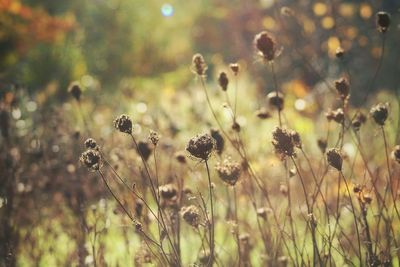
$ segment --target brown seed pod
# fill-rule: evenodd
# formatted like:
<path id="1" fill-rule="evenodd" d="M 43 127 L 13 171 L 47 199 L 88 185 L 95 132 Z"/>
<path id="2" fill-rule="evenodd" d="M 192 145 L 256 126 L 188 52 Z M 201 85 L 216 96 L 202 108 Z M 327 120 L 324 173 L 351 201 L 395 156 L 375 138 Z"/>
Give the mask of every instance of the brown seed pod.
<path id="1" fill-rule="evenodd" d="M 234 121 L 231 127 L 233 131 L 234 130 L 236 132 L 240 132 L 241 128 L 240 124 L 235 121 Z"/>
<path id="2" fill-rule="evenodd" d="M 210 136 L 210 135 L 206 133 L 207 134 L 197 135 L 190 139 L 186 147 L 186 150 L 194 157 L 203 160 L 207 160 L 210 156 L 214 149 L 215 149 L 216 145 L 215 139 Z"/>
<path id="3" fill-rule="evenodd" d="M 339 48 L 338 46 L 335 52 L 336 57 L 338 58 L 342 58 L 344 56 L 345 52 L 343 48 L 339 46 Z"/>
<path id="4" fill-rule="evenodd" d="M 335 81 L 335 87 L 339 95 L 343 101 L 347 100 L 349 96 L 350 88 L 348 81 L 344 78 L 338 79 L 340 80 Z"/>
<path id="5" fill-rule="evenodd" d="M 97 142 L 92 138 L 87 138 L 89 139 L 85 140 L 84 144 L 87 149 L 95 149 L 97 146 Z"/>
<path id="6" fill-rule="evenodd" d="M 327 146 L 327 141 L 325 139 L 321 139 L 321 138 L 317 140 L 317 144 L 322 153 L 325 153 Z"/>
<path id="7" fill-rule="evenodd" d="M 129 134 L 132 134 L 132 121 L 129 117 L 129 116 L 123 114 L 119 116 L 114 120 L 114 126 L 118 131 Z"/>
<path id="8" fill-rule="evenodd" d="M 343 161 L 342 156 L 339 150 L 335 148 L 332 148 L 327 151 L 327 160 L 329 164 L 330 165 L 339 171 L 343 170 L 342 169 L 342 165 Z"/>
<path id="9" fill-rule="evenodd" d="M 219 155 L 222 154 L 223 151 L 225 146 L 225 141 L 223 137 L 218 129 L 212 129 L 211 128 L 210 133 L 213 139 L 214 138 L 216 146 L 215 147 L 216 151 Z"/>
<path id="10" fill-rule="evenodd" d="M 102 163 L 102 158 L 100 152 L 97 150 L 91 149 L 89 149 L 87 150 L 81 154 L 80 158 L 80 162 L 91 171 L 98 171 L 102 167 L 103 161 Z"/>
<path id="11" fill-rule="evenodd" d="M 159 134 L 155 131 L 151 130 L 150 131 L 148 138 L 149 142 L 153 144 L 155 146 L 157 146 L 158 143 L 160 138 Z"/>
<path id="12" fill-rule="evenodd" d="M 284 106 L 284 98 L 283 94 L 279 92 L 273 91 L 274 92 L 270 92 L 267 96 L 268 101 L 269 105 L 270 105 L 279 110 L 279 111 L 283 110 Z"/>
<path id="13" fill-rule="evenodd" d="M 147 161 L 149 158 L 151 154 L 152 150 L 149 143 L 148 142 L 140 141 L 139 140 L 137 150 L 138 154 L 142 156 L 145 161 Z"/>
<path id="14" fill-rule="evenodd" d="M 379 103 L 371 108 L 370 113 L 374 120 L 378 125 L 382 126 L 384 125 L 386 120 L 387 120 L 388 114 L 388 109 L 387 104 Z"/>
<path id="15" fill-rule="evenodd" d="M 223 91 L 227 91 L 228 83 L 229 85 L 229 80 L 226 73 L 225 72 L 221 72 L 219 75 L 218 80 L 219 85 Z"/>
<path id="16" fill-rule="evenodd" d="M 176 197 L 177 197 L 177 195 L 178 191 L 175 185 L 171 184 L 166 184 L 159 187 L 159 191 L 162 198 L 166 200 L 170 200 Z"/>
<path id="17" fill-rule="evenodd" d="M 276 44 L 272 37 L 270 36 L 268 32 L 264 31 L 255 36 L 254 41 L 255 46 L 258 51 L 258 54 L 261 55 L 263 59 L 267 61 L 273 61 L 276 55 Z"/>
<path id="18" fill-rule="evenodd" d="M 80 101 L 80 99 L 82 92 L 81 88 L 77 82 L 74 82 L 69 86 L 68 91 L 77 101 Z"/>
<path id="19" fill-rule="evenodd" d="M 376 14 L 376 22 L 378 29 L 381 33 L 385 33 L 388 29 L 390 25 L 391 21 L 390 14 L 386 12 L 381 11 Z"/>
<path id="20" fill-rule="evenodd" d="M 275 153 L 279 155 L 282 160 L 286 158 L 286 156 L 292 157 L 296 155 L 295 150 L 294 151 L 295 146 L 291 133 L 292 131 L 287 130 L 280 127 L 276 127 L 274 131 L 272 133 L 273 136 L 272 143 L 274 147 L 275 151 Z"/>
<path id="21" fill-rule="evenodd" d="M 186 163 L 186 156 L 184 152 L 183 151 L 179 151 L 175 153 L 175 158 L 179 163 L 184 164 Z"/>
<path id="22" fill-rule="evenodd" d="M 325 115 L 328 121 L 334 120 L 336 122 L 340 124 L 343 123 L 344 119 L 344 114 L 343 109 L 339 108 L 338 109 L 331 111 L 333 110 L 329 110 L 329 111 L 325 113 Z"/>
<path id="23" fill-rule="evenodd" d="M 399 163 L 400 165 L 400 145 L 396 145 L 393 150 L 391 154 L 393 159 Z"/>
<path id="24" fill-rule="evenodd" d="M 361 112 L 357 113 L 355 117 L 352 121 L 352 125 L 355 130 L 358 131 L 362 125 L 363 124 L 366 122 L 367 117 Z"/>
<path id="25" fill-rule="evenodd" d="M 260 109 L 255 112 L 257 113 L 255 113 L 258 118 L 263 119 L 267 119 L 271 117 L 271 115 L 269 111 L 265 108 L 260 108 Z"/>

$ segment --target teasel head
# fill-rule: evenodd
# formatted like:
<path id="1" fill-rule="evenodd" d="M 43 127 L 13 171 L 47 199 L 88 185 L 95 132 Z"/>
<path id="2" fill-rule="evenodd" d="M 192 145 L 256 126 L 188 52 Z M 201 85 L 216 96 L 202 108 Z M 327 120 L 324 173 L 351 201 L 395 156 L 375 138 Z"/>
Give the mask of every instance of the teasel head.
<path id="1" fill-rule="evenodd" d="M 149 143 L 148 142 L 140 141 L 138 143 L 137 151 L 140 156 L 142 156 L 145 161 L 147 161 L 149 158 L 152 152 L 152 148 L 151 148 Z"/>
<path id="2" fill-rule="evenodd" d="M 225 141 L 222 135 L 218 129 L 216 129 L 212 128 L 210 131 L 211 136 L 215 141 L 215 149 L 218 154 L 221 155 L 224 149 L 225 145 Z"/>
<path id="3" fill-rule="evenodd" d="M 226 73 L 225 72 L 221 72 L 219 75 L 218 79 L 218 83 L 221 88 L 223 91 L 227 91 L 228 83 L 229 85 L 229 80 Z"/>
<path id="4" fill-rule="evenodd" d="M 393 150 L 391 154 L 393 159 L 398 163 L 400 164 L 400 145 L 396 145 Z"/>
<path id="5" fill-rule="evenodd" d="M 128 115 L 123 114 L 119 116 L 114 120 L 114 127 L 119 131 L 123 133 L 132 134 L 132 121 L 129 117 Z"/>
<path id="6" fill-rule="evenodd" d="M 360 127 L 365 123 L 367 118 L 362 112 L 358 112 L 355 117 L 352 121 L 352 125 L 355 131 L 359 131 Z"/>
<path id="7" fill-rule="evenodd" d="M 220 179 L 229 185 L 234 186 L 237 182 L 241 174 L 241 165 L 237 162 L 231 160 L 231 158 L 226 158 L 223 162 L 219 162 L 216 166 L 215 168 L 217 172 Z"/>
<path id="8" fill-rule="evenodd" d="M 97 143 L 93 138 L 89 138 L 85 140 L 84 144 L 87 149 L 96 149 L 97 147 Z"/>
<path id="9" fill-rule="evenodd" d="M 375 122 L 379 125 L 382 126 L 384 125 L 388 117 L 388 106 L 387 104 L 379 103 L 371 108 L 370 113 Z"/>
<path id="10" fill-rule="evenodd" d="M 342 170 L 342 166 L 343 160 L 342 156 L 339 150 L 335 148 L 332 148 L 328 150 L 326 154 L 327 156 L 327 160 L 329 164 L 330 165 L 339 171 L 340 171 Z"/>
<path id="11" fill-rule="evenodd" d="M 192 205 L 188 206 L 186 206 L 181 208 L 181 213 L 182 217 L 185 221 L 187 223 L 193 227 L 196 228 L 199 226 L 200 222 L 201 219 L 199 210 L 196 206 Z"/>
<path id="12" fill-rule="evenodd" d="M 94 149 L 88 149 L 82 153 L 80 157 L 80 162 L 87 168 L 92 171 L 98 171 L 102 167 L 103 163 L 101 155 L 99 151 Z"/>
<path id="13" fill-rule="evenodd" d="M 230 64 L 229 65 L 229 66 L 233 74 L 236 76 L 239 74 L 240 70 L 240 65 L 237 63 L 232 63 Z"/>
<path id="14" fill-rule="evenodd" d="M 77 82 L 74 82 L 69 86 L 68 91 L 79 103 L 80 99 L 82 92 L 81 88 Z"/>
<path id="15" fill-rule="evenodd" d="M 200 76 L 205 76 L 205 73 L 208 67 L 202 55 L 198 53 L 194 55 L 192 59 L 192 64 L 191 68 L 192 72 Z"/>
<path id="16" fill-rule="evenodd" d="M 348 81 L 344 78 L 340 78 L 339 80 L 335 81 L 335 87 L 340 97 L 343 101 L 347 101 L 347 100 L 349 96 L 350 88 Z"/>
<path id="17" fill-rule="evenodd" d="M 376 22 L 378 29 L 379 32 L 384 33 L 387 31 L 390 25 L 391 21 L 390 14 L 386 12 L 381 11 L 376 14 Z"/>
<path id="18" fill-rule="evenodd" d="M 160 139 L 160 137 L 158 133 L 156 131 L 150 130 L 150 132 L 148 138 L 149 142 L 153 144 L 153 146 L 157 146 L 158 143 Z"/>
<path id="19" fill-rule="evenodd" d="M 276 44 L 274 40 L 267 31 L 263 31 L 262 32 L 256 35 L 254 39 L 254 43 L 259 55 L 266 61 L 271 61 L 275 59 L 276 55 Z"/>
<path id="20" fill-rule="evenodd" d="M 280 111 L 283 110 L 284 106 L 284 97 L 282 93 L 274 91 L 271 91 L 267 96 L 268 102 L 270 106 L 272 106 Z"/>
<path id="21" fill-rule="evenodd" d="M 296 156 L 295 149 L 295 144 L 294 144 L 292 136 L 291 131 L 285 129 L 280 127 L 276 127 L 274 131 L 272 133 L 273 136 L 272 143 L 274 147 L 275 151 L 275 153 L 279 155 L 281 159 L 282 160 L 283 160 L 287 157 L 292 157 Z"/>
<path id="22" fill-rule="evenodd" d="M 199 159 L 204 160 L 208 160 L 216 146 L 216 144 L 215 140 L 212 136 L 207 133 L 205 134 L 197 135 L 191 138 L 188 143 L 186 147 L 186 149 L 190 154 L 192 156 Z"/>

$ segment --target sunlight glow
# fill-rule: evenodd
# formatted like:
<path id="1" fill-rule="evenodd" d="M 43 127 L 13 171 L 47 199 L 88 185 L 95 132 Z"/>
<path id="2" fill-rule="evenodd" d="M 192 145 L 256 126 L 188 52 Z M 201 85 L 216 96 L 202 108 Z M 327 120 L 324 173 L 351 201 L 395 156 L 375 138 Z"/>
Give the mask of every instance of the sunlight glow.
<path id="1" fill-rule="evenodd" d="M 173 15 L 174 11 L 174 9 L 172 5 L 167 3 L 163 5 L 162 4 L 161 11 L 161 12 L 164 17 L 169 17 Z"/>

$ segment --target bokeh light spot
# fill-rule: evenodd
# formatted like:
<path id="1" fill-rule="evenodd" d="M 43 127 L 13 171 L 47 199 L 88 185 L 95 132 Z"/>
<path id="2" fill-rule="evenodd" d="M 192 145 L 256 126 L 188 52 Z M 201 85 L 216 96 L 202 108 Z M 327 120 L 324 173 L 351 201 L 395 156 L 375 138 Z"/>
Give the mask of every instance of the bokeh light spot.
<path id="1" fill-rule="evenodd" d="M 161 12 L 164 17 L 169 17 L 173 15 L 174 11 L 174 9 L 172 5 L 170 4 L 163 4 L 161 8 Z"/>
<path id="2" fill-rule="evenodd" d="M 319 2 L 317 3 L 315 3 L 313 7 L 313 12 L 314 10 L 315 15 L 320 16 L 322 16 L 326 14 L 327 10 L 327 5 L 323 3 Z"/>

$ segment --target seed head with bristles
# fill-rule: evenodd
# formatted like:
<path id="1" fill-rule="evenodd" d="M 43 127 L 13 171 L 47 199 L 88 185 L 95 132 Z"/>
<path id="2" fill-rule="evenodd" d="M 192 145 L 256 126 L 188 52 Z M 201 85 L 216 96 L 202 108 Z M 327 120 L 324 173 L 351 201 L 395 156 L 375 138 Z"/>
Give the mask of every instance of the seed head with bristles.
<path id="1" fill-rule="evenodd" d="M 216 166 L 216 170 L 220 179 L 229 185 L 234 186 L 237 182 L 241 174 L 241 168 L 240 164 L 234 161 L 232 161 L 229 157 L 222 162 L 219 162 Z"/>
<path id="2" fill-rule="evenodd" d="M 210 156 L 216 146 L 215 139 L 208 134 L 206 133 L 207 134 L 197 135 L 190 139 L 186 147 L 186 150 L 194 157 L 203 160 L 207 160 Z"/>
<path id="3" fill-rule="evenodd" d="M 332 148 L 328 150 L 326 156 L 327 154 L 327 160 L 329 164 L 330 165 L 336 169 L 340 171 L 342 170 L 342 165 L 343 161 L 342 156 L 339 150 L 335 148 Z"/>
<path id="4" fill-rule="evenodd" d="M 118 131 L 129 134 L 132 134 L 132 121 L 129 117 L 128 115 L 123 114 L 119 116 L 114 120 L 114 126 Z"/>

